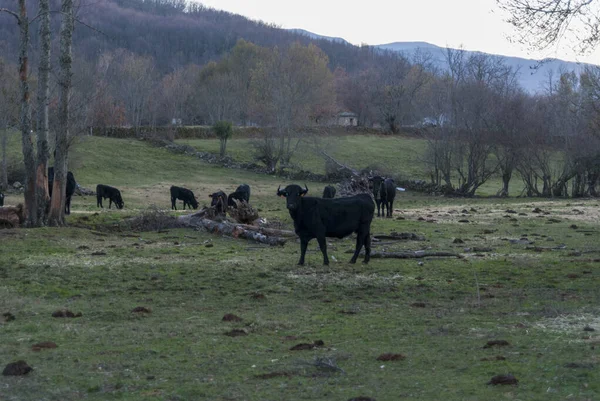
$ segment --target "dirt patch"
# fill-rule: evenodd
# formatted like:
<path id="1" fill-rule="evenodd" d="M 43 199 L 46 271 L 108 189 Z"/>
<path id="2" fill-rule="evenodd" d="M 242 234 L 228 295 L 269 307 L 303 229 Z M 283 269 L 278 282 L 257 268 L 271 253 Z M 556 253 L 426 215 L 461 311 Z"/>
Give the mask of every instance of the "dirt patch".
<path id="1" fill-rule="evenodd" d="M 518 379 L 514 376 L 510 374 L 506 375 L 499 375 L 492 377 L 490 381 L 486 384 L 499 385 L 517 385 L 518 383 Z"/>
<path id="2" fill-rule="evenodd" d="M 284 372 L 273 372 L 264 374 L 256 375 L 255 377 L 259 379 L 265 379 L 263 380 L 270 379 L 280 377 L 285 377 L 290 378 L 294 375 L 292 373 L 283 371 Z"/>
<path id="3" fill-rule="evenodd" d="M 425 308 L 427 306 L 426 303 L 422 302 L 415 302 L 409 305 L 416 308 Z"/>
<path id="4" fill-rule="evenodd" d="M 378 361 L 396 361 L 403 360 L 407 357 L 405 355 L 397 353 L 386 353 L 379 355 L 377 358 Z"/>
<path id="5" fill-rule="evenodd" d="M 8 312 L 2 314 L 4 321 L 7 322 L 14 321 L 16 319 L 14 315 L 12 313 Z"/>
<path id="6" fill-rule="evenodd" d="M 151 309 L 141 306 L 140 306 L 133 308 L 131 312 L 134 313 L 151 313 Z"/>
<path id="7" fill-rule="evenodd" d="M 234 329 L 230 331 L 223 334 L 230 337 L 246 336 L 248 335 L 247 331 L 243 329 Z"/>
<path id="8" fill-rule="evenodd" d="M 498 355 L 494 357 L 481 358 L 480 361 L 503 361 L 507 358 L 501 355 Z"/>
<path id="9" fill-rule="evenodd" d="M 223 316 L 222 321 L 231 322 L 241 322 L 243 319 L 240 317 L 233 314 L 227 314 Z"/>
<path id="10" fill-rule="evenodd" d="M 53 342 L 49 341 L 45 341 L 47 342 L 41 342 L 33 345 L 32 347 L 32 351 L 40 351 L 44 349 L 52 349 L 57 348 L 57 344 Z"/>
<path id="11" fill-rule="evenodd" d="M 508 341 L 504 340 L 491 340 L 486 343 L 483 348 L 489 348 L 497 346 L 497 347 L 508 346 L 510 345 Z"/>
<path id="12" fill-rule="evenodd" d="M 302 350 L 312 350 L 324 346 L 324 342 L 321 340 L 317 340 L 313 342 L 315 343 L 310 344 L 306 343 L 301 343 L 294 346 L 289 349 L 293 351 Z"/>
<path id="13" fill-rule="evenodd" d="M 352 398 L 347 401 L 377 401 L 374 398 L 362 396 L 360 396 L 358 397 Z"/>
<path id="14" fill-rule="evenodd" d="M 251 299 L 262 300 L 266 299 L 266 296 L 264 294 L 256 292 L 252 293 L 250 295 Z"/>
<path id="15" fill-rule="evenodd" d="M 67 309 L 63 309 L 65 310 L 58 310 L 52 313 L 52 317 L 59 318 L 74 318 L 81 317 L 82 313 L 81 312 L 75 313 Z"/>
<path id="16" fill-rule="evenodd" d="M 7 364 L 2 373 L 5 376 L 13 376 L 26 375 L 34 369 L 28 365 L 23 359 L 18 361 Z"/>

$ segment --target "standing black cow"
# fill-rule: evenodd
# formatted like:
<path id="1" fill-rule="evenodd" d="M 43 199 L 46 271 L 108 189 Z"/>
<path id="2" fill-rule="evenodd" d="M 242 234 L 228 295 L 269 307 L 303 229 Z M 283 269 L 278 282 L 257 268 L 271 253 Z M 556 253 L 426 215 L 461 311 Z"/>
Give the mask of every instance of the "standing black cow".
<path id="1" fill-rule="evenodd" d="M 198 209 L 198 202 L 194 195 L 194 194 L 191 190 L 184 188 L 175 186 L 171 186 L 170 189 L 172 208 L 173 209 L 177 210 L 176 205 L 176 200 L 179 199 L 183 201 L 183 210 L 185 210 L 186 204 L 191 208 Z"/>
<path id="2" fill-rule="evenodd" d="M 369 180 L 371 187 L 374 199 L 377 206 L 377 217 L 381 216 L 380 209 L 381 207 L 385 208 L 384 201 L 382 198 L 383 193 L 382 186 L 384 182 L 384 178 L 380 176 L 376 176 L 372 177 L 369 177 Z M 385 209 L 384 209 L 382 214 L 385 214 Z"/>
<path id="3" fill-rule="evenodd" d="M 5 197 L 3 193 L 1 191 L 0 193 L 0 207 L 3 206 L 4 206 L 4 199 Z"/>
<path id="4" fill-rule="evenodd" d="M 72 172 L 68 171 L 67 174 L 66 195 L 65 204 L 65 214 L 70 215 L 70 208 L 72 197 L 77 187 L 76 181 Z M 54 177 L 54 167 L 48 167 L 48 185 L 49 195 L 51 198 L 52 194 Z"/>
<path id="5" fill-rule="evenodd" d="M 388 217 L 392 217 L 393 211 L 393 204 L 396 192 L 394 180 L 390 178 L 386 178 L 381 184 L 380 189 L 382 204 L 382 215 L 386 215 Z M 387 215 L 385 210 L 387 207 Z"/>
<path id="6" fill-rule="evenodd" d="M 109 210 L 111 207 L 112 203 L 114 203 L 118 209 L 122 209 L 124 207 L 124 203 L 119 190 L 116 188 L 106 185 L 98 184 L 96 188 L 97 203 L 97 207 L 103 208 L 102 199 L 109 198 Z"/>
<path id="7" fill-rule="evenodd" d="M 374 213 L 374 205 L 371 197 L 367 194 L 361 194 L 350 197 L 331 199 L 324 199 L 305 196 L 309 188 L 302 189 L 299 185 L 291 184 L 281 191 L 279 187 L 277 192 L 278 196 L 286 197 L 288 210 L 294 222 L 295 231 L 301 241 L 301 256 L 298 264 L 303 266 L 308 243 L 312 238 L 316 238 L 323 255 L 323 264 L 328 265 L 326 237 L 333 237 L 342 238 L 354 232 L 357 236 L 355 252 L 349 263 L 355 263 L 364 244 L 365 254 L 364 263 L 368 263 L 370 259 L 371 248 L 370 227 Z"/>
<path id="8" fill-rule="evenodd" d="M 221 191 L 218 191 L 208 196 L 212 198 L 211 203 L 211 207 L 215 207 L 217 214 L 223 214 L 226 212 L 227 204 L 227 196 L 225 192 Z"/>
<path id="9" fill-rule="evenodd" d="M 334 198 L 336 194 L 336 188 L 330 185 L 327 185 L 324 189 L 322 197 L 325 198 Z"/>
<path id="10" fill-rule="evenodd" d="M 250 194 L 250 186 L 246 184 L 241 184 L 236 190 L 236 191 L 230 194 L 227 199 L 227 205 L 231 207 L 237 207 L 234 200 L 249 202 Z"/>

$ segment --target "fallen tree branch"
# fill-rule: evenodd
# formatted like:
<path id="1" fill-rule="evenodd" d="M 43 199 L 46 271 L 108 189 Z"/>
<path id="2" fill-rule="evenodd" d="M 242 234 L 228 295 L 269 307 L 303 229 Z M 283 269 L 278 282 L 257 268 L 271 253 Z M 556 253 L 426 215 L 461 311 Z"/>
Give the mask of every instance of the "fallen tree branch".
<path id="1" fill-rule="evenodd" d="M 424 236 L 422 236 L 412 233 L 398 233 L 394 232 L 390 234 L 376 234 L 372 236 L 373 239 L 380 240 L 384 239 L 399 240 L 425 241 L 426 240 Z"/>
<path id="2" fill-rule="evenodd" d="M 241 223 L 236 225 L 238 226 L 251 231 L 255 231 L 261 233 L 265 235 L 271 235 L 285 237 L 296 237 L 296 233 L 294 231 L 274 229 L 272 228 L 256 226 L 252 225 L 242 224 Z"/>
<path id="3" fill-rule="evenodd" d="M 178 217 L 179 222 L 187 226 L 206 229 L 210 233 L 230 236 L 234 238 L 241 238 L 271 245 L 284 245 L 287 240 L 285 238 L 265 235 L 259 232 L 246 229 L 241 224 L 234 224 L 224 221 L 219 222 L 202 217 L 206 214 L 202 211 L 192 215 L 187 215 Z"/>

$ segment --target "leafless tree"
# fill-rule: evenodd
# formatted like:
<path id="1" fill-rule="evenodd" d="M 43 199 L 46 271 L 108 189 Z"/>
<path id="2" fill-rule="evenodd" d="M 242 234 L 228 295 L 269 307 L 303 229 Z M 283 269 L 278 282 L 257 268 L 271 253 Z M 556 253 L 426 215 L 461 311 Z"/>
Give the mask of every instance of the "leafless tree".
<path id="1" fill-rule="evenodd" d="M 0 144 L 2 155 L 0 182 L 0 188 L 6 189 L 8 186 L 8 168 L 7 149 L 9 136 L 13 128 L 18 125 L 19 108 L 18 93 L 19 91 L 17 74 L 12 72 L 11 66 L 7 64 L 0 58 Z"/>
<path id="2" fill-rule="evenodd" d="M 62 19 L 60 33 L 60 62 L 59 85 L 59 121 L 60 127 L 56 134 L 56 140 L 55 147 L 56 151 L 54 168 L 53 195 L 51 201 L 49 216 L 49 224 L 55 226 L 61 226 L 65 224 L 64 217 L 68 159 L 68 152 L 70 125 L 70 109 L 69 105 L 72 88 L 72 42 L 75 18 L 73 4 L 73 0 L 62 0 L 61 9 Z"/>
<path id="3" fill-rule="evenodd" d="M 36 179 L 35 195 L 37 212 L 37 225 L 44 225 L 46 221 L 48 208 L 49 196 L 47 167 L 49 156 L 49 146 L 48 142 L 49 130 L 49 110 L 50 88 L 50 66 L 51 44 L 50 9 L 49 0 L 39 0 L 39 18 L 40 22 L 39 31 L 40 48 L 38 74 L 37 103 L 37 123 L 36 127 L 37 145 L 37 156 Z"/>
<path id="4" fill-rule="evenodd" d="M 535 49 L 545 49 L 556 44 L 563 38 L 577 42 L 580 52 L 587 52 L 595 49 L 600 40 L 600 2 L 596 0 L 497 0 L 500 8 L 507 12 L 509 16 L 507 22 L 516 27 L 518 33 L 516 37 L 518 41 Z"/>

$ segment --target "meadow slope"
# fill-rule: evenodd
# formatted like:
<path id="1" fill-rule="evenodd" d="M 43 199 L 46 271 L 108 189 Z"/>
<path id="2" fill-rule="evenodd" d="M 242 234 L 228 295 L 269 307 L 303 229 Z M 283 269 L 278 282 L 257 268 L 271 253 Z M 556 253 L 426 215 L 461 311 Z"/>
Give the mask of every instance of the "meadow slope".
<path id="1" fill-rule="evenodd" d="M 374 259 L 367 265 L 348 263 L 354 239 L 328 240 L 332 264 L 325 268 L 315 241 L 310 243 L 306 266 L 296 266 L 300 245 L 292 239 L 284 247 L 271 247 L 185 228 L 133 232 L 126 223 L 130 217 L 170 208 L 168 186 L 175 184 L 191 188 L 202 203 L 208 203 L 207 194 L 219 188 L 230 192 L 242 181 L 252 185 L 252 203 L 269 222 L 281 228 L 293 228 L 282 199 L 275 197 L 277 185 L 287 183 L 274 177 L 212 166 L 187 156 L 173 154 L 138 140 L 87 138 L 76 145 L 71 167 L 80 185 L 92 188 L 100 182 L 121 188 L 125 202 L 125 210 L 97 210 L 93 197 L 75 197 L 66 228 L 0 230 L 0 368 L 22 358 L 35 369 L 24 377 L 0 376 L 0 400 L 346 400 L 360 396 L 381 400 L 597 400 L 600 393 L 600 232 L 597 200 L 455 199 L 425 197 L 407 192 L 398 194 L 393 219 L 374 219 L 372 233 L 408 232 L 423 236 L 422 240 L 400 241 L 384 239 L 374 243 L 374 251 L 444 251 L 457 253 L 458 258 Z M 494 375 L 513 374 L 519 381 L 517 386 L 486 385 Z M 82 315 L 75 318 L 54 318 L 51 313 L 64 308 Z M 34 350 L 33 345 L 52 340 L 58 348 Z M 310 191 L 319 195 L 324 184 L 307 182 Z M 384 353 L 401 354 L 391 361 L 377 360 Z M 507 346 L 485 345 L 493 340 L 506 340 Z M 302 351 L 290 349 L 299 344 L 313 344 Z M 9 194 L 7 204 L 19 201 L 19 195 Z M 242 320 L 222 320 L 226 314 L 234 314 Z"/>

